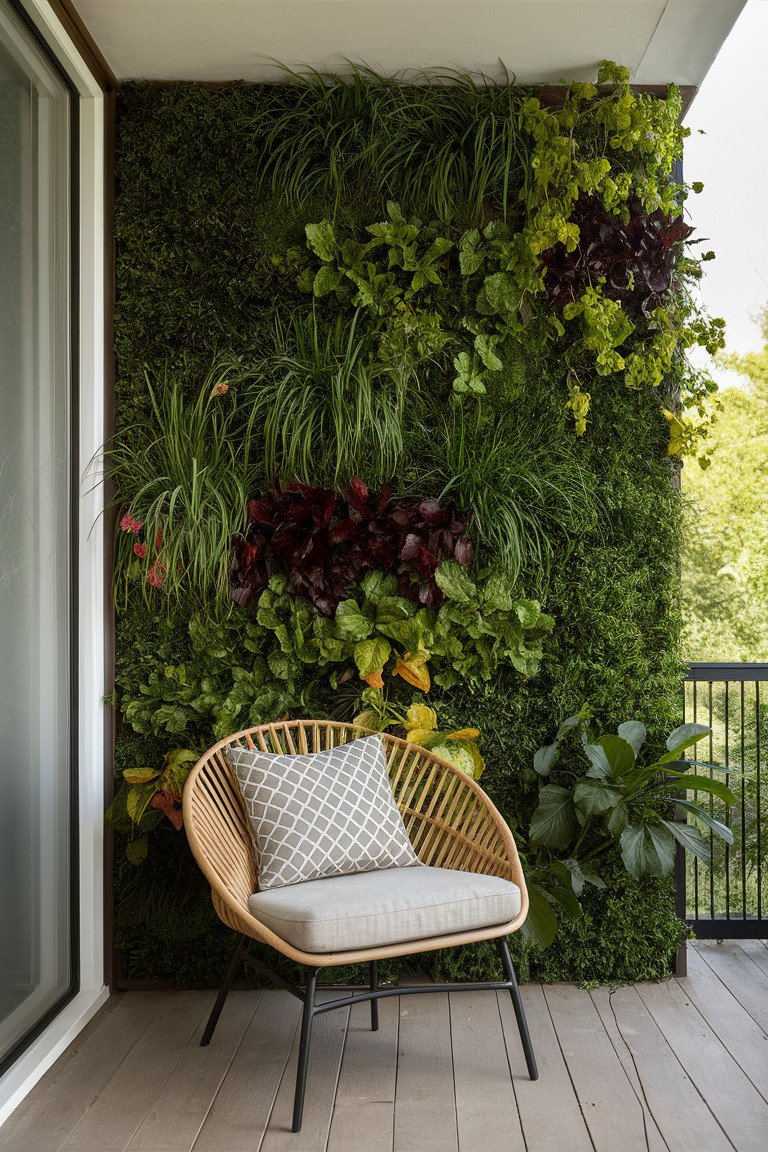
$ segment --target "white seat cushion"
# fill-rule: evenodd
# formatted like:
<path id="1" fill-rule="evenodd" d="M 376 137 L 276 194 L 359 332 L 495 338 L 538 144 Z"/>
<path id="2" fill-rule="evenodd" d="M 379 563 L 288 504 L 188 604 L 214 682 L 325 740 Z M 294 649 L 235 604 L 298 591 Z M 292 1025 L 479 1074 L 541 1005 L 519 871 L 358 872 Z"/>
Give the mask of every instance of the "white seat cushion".
<path id="1" fill-rule="evenodd" d="M 521 905 L 520 890 L 515 884 L 502 878 L 439 868 L 416 866 L 325 878 L 256 893 L 248 900 L 253 915 L 282 939 L 302 951 L 320 953 L 355 950 L 479 929 L 510 922 L 518 915 Z"/>

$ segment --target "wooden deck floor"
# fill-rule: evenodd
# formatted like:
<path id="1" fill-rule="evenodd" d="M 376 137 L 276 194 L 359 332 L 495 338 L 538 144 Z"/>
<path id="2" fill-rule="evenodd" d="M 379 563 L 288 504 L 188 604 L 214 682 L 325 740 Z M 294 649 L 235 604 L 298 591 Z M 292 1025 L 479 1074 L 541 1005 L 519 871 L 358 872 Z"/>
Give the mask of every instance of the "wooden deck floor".
<path id="1" fill-rule="evenodd" d="M 114 997 L 0 1129 L 2 1152 L 278 1152 L 502 1152 L 631 1152 L 635 1150 L 708 1152 L 768 1150 L 768 946 L 762 942 L 699 943 L 689 948 L 689 977 L 656 984 L 586 990 L 567 985 L 524 985 L 523 996 L 542 1078 L 529 1083 L 508 995 L 483 993 L 392 998 L 381 1002 L 381 1031 L 370 1033 L 367 1005 L 323 1015 L 316 1021 L 303 1130 L 295 1136 L 289 1132 L 300 1003 L 282 992 L 232 992 L 210 1047 L 201 1050 L 197 1043 L 213 997 L 207 993 L 124 993 Z"/>

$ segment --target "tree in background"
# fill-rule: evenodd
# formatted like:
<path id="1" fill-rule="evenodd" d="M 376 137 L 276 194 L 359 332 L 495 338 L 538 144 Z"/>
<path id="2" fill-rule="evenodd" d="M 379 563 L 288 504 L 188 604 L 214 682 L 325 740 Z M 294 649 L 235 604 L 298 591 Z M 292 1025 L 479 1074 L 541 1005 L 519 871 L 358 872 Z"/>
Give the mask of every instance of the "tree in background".
<path id="1" fill-rule="evenodd" d="M 704 471 L 690 464 L 683 471 L 683 491 L 686 503 L 686 536 L 683 556 L 682 589 L 685 620 L 684 653 L 688 659 L 703 661 L 768 661 L 768 307 L 761 315 L 762 351 L 722 357 L 722 365 L 744 377 L 746 385 L 724 389 L 718 395 L 723 408 L 713 435 L 715 443 L 710 467 Z"/>

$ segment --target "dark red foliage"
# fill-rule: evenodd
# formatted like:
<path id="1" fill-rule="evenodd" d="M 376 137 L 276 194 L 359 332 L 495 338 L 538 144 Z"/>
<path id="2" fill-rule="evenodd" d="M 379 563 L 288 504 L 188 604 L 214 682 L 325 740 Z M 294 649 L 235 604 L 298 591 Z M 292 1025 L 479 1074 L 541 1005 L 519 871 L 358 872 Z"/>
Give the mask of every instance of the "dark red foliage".
<path id="1" fill-rule="evenodd" d="M 570 219 L 579 226 L 580 240 L 576 249 L 568 254 L 563 244 L 558 244 L 540 255 L 545 268 L 545 291 L 552 304 L 559 309 L 577 298 L 585 287 L 604 278 L 603 291 L 608 298 L 619 301 L 628 317 L 634 322 L 642 321 L 656 308 L 664 305 L 664 297 L 672 285 L 675 265 L 681 246 L 694 230 L 679 217 L 670 218 L 659 211 L 647 214 L 638 200 L 629 201 L 629 219 L 627 223 L 606 210 L 599 201 L 591 197 L 582 197 L 577 203 Z"/>
<path id="2" fill-rule="evenodd" d="M 467 522 L 458 515 L 452 502 L 439 503 L 435 498 L 392 498 L 389 486 L 372 495 L 362 480 L 354 479 L 347 488 L 338 492 L 295 484 L 270 489 L 263 500 L 250 500 L 248 506 L 249 526 L 245 536 L 235 541 L 232 562 L 232 596 L 241 607 L 257 600 L 272 574 L 287 574 L 291 592 L 309 599 L 322 614 L 332 617 L 339 602 L 349 595 L 352 585 L 369 569 L 396 573 L 400 594 L 424 605 L 436 605 L 442 598 L 433 575 L 441 560 L 452 557 L 465 566 L 471 562 L 474 548 L 465 531 Z"/>

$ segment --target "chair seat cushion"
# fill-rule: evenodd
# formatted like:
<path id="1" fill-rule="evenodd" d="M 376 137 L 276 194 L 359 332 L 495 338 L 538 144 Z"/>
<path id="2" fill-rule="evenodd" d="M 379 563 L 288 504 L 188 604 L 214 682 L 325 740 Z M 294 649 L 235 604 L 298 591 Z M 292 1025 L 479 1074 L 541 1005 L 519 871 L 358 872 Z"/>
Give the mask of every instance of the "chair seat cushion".
<path id="1" fill-rule="evenodd" d="M 497 877 L 434 867 L 416 866 L 325 878 L 256 893 L 248 899 L 252 914 L 283 940 L 305 952 L 322 953 L 356 950 L 485 928 L 510 922 L 518 915 L 521 905 L 520 889 L 512 882 Z"/>

